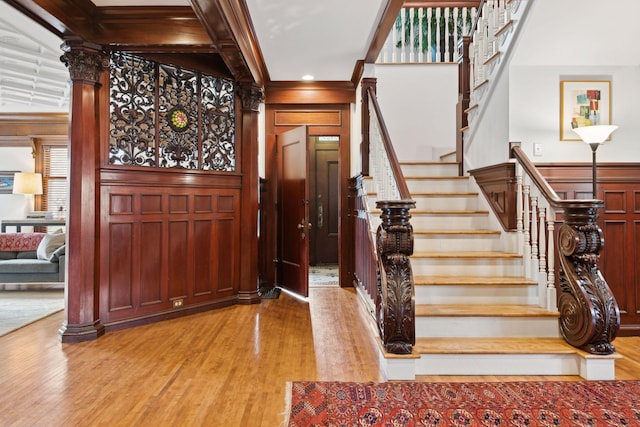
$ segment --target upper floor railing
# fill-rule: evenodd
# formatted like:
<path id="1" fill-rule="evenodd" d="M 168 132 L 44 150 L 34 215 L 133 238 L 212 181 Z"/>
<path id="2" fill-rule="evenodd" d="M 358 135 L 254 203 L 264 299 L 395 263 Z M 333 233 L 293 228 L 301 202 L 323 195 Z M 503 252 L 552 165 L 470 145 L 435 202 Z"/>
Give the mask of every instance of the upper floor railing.
<path id="1" fill-rule="evenodd" d="M 406 2 L 399 15 L 378 57 L 377 63 L 457 63 L 459 54 L 457 46 L 463 36 L 470 34 L 477 14 L 479 1 L 456 1 L 454 6 L 441 7 L 442 3 L 434 2 Z"/>

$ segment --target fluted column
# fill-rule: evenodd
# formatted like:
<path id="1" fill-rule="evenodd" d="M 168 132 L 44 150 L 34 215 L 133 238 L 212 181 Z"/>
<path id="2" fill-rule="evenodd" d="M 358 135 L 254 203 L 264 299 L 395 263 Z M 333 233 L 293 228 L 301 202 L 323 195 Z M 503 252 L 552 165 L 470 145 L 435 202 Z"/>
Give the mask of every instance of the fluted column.
<path id="1" fill-rule="evenodd" d="M 238 298 L 240 304 L 251 304 L 261 302 L 258 293 L 258 224 L 259 192 L 258 155 L 258 129 L 259 107 L 264 100 L 263 88 L 252 85 L 240 86 L 240 94 L 242 106 L 241 141 L 242 192 L 241 201 L 242 206 L 241 217 L 241 226 L 240 285 Z"/>
<path id="2" fill-rule="evenodd" d="M 617 303 L 598 266 L 599 253 L 604 245 L 604 239 L 602 231 L 596 222 L 598 209 L 603 207 L 603 201 L 569 202 L 564 209 L 565 221 L 559 229 L 558 243 L 560 255 L 560 266 L 559 275 L 560 293 L 558 304 L 561 331 L 567 342 L 592 354 L 610 354 L 616 351 L 611 343 L 616 337 L 620 324 L 620 315 Z"/>
<path id="3" fill-rule="evenodd" d="M 67 42 L 62 46 L 64 53 L 61 58 L 69 70 L 71 81 L 71 114 L 69 150 L 70 158 L 68 177 L 69 187 L 69 207 L 67 227 L 67 271 L 65 292 L 66 304 L 66 318 L 59 331 L 61 342 L 76 342 L 94 339 L 104 333 L 104 327 L 99 320 L 99 288 L 97 267 L 99 263 L 98 241 L 99 205 L 99 178 L 97 174 L 99 166 L 99 127 L 100 119 L 96 100 L 101 86 L 99 82 L 102 72 L 109 68 L 109 59 L 101 50 L 100 46 L 75 40 Z"/>
<path id="4" fill-rule="evenodd" d="M 413 230 L 409 220 L 411 216 L 408 210 L 416 206 L 413 201 L 401 200 L 397 201 L 379 201 L 375 204 L 382 211 L 381 216 L 382 222 L 377 231 L 377 249 L 379 260 L 378 293 L 376 301 L 377 321 L 384 347 L 388 352 L 398 354 L 410 354 L 415 343 L 415 315 L 414 286 L 411 266 L 409 258 L 413 251 Z"/>

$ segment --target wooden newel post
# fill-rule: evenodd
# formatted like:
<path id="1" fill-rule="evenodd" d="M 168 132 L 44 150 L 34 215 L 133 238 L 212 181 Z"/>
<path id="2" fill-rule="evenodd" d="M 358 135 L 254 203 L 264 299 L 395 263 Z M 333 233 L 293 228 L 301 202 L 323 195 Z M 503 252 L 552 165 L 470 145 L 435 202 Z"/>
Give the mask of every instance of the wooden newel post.
<path id="1" fill-rule="evenodd" d="M 375 204 L 382 211 L 381 216 L 382 222 L 377 231 L 377 248 L 379 261 L 377 285 L 378 289 L 376 301 L 377 321 L 384 347 L 388 352 L 398 354 L 410 354 L 415 343 L 415 311 L 413 277 L 409 257 L 413 252 L 413 230 L 409 220 L 411 216 L 408 211 L 415 206 L 415 202 L 404 200 L 396 201 L 379 201 Z"/>
<path id="2" fill-rule="evenodd" d="M 598 209 L 603 207 L 603 201 L 568 202 L 564 209 L 564 222 L 559 229 L 558 244 L 560 259 L 559 279 L 560 291 L 558 306 L 561 332 L 568 343 L 592 354 L 610 354 L 616 351 L 611 343 L 615 338 L 620 326 L 620 315 L 617 303 L 597 264 L 600 251 L 605 244 L 602 231 L 596 222 Z"/>

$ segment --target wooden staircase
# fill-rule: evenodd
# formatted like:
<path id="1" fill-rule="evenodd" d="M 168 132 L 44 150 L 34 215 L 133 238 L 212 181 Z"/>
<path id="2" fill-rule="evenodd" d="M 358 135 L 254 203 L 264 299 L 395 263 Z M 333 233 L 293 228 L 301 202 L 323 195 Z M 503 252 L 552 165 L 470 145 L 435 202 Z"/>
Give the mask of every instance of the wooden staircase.
<path id="1" fill-rule="evenodd" d="M 472 178 L 457 176 L 458 164 L 454 162 L 401 163 L 416 208 L 410 211 L 414 235 L 414 252 L 411 261 L 415 285 L 416 343 L 413 354 L 406 356 L 387 354 L 380 344 L 381 367 L 388 379 L 413 379 L 418 375 L 579 375 L 588 379 L 614 379 L 614 356 L 594 356 L 568 345 L 561 336 L 558 321 L 559 313 L 539 306 L 538 283 L 525 277 L 522 255 L 509 250 L 513 236 L 504 233 L 479 193 Z M 368 184 L 369 208 L 375 204 L 372 186 Z M 370 209 L 375 219 L 380 214 Z"/>

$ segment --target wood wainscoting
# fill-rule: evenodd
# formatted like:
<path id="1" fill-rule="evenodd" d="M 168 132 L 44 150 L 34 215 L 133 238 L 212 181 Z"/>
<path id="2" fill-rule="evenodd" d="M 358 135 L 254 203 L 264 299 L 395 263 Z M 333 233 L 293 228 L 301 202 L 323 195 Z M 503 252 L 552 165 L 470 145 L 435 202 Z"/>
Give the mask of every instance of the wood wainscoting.
<path id="1" fill-rule="evenodd" d="M 101 200 L 108 205 L 103 207 L 100 228 L 100 318 L 108 331 L 132 322 L 136 324 L 153 319 L 171 317 L 172 312 L 184 314 L 184 310 L 198 311 L 237 303 L 240 265 L 240 177 L 236 175 L 139 171 L 103 170 L 101 180 Z M 190 181 L 188 188 L 180 184 L 186 180 Z"/>
<path id="2" fill-rule="evenodd" d="M 604 248 L 600 253 L 600 269 L 619 306 L 621 318 L 620 336 L 640 336 L 640 165 L 636 163 L 598 163 L 597 180 L 598 199 L 604 200 L 604 208 L 599 214 L 598 223 L 603 232 L 605 241 Z M 506 230 L 515 230 L 516 207 L 515 180 L 515 165 L 510 162 L 476 170 L 471 172 Z M 535 164 L 561 199 L 592 199 L 592 165 L 581 163 Z"/>

